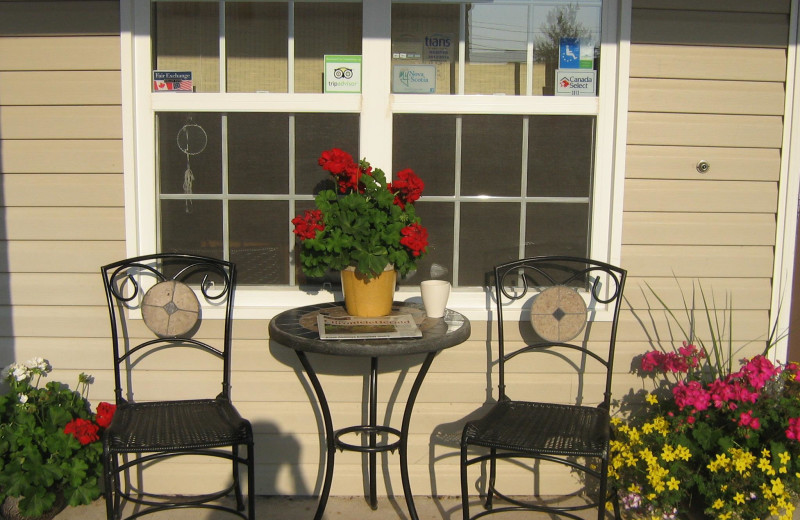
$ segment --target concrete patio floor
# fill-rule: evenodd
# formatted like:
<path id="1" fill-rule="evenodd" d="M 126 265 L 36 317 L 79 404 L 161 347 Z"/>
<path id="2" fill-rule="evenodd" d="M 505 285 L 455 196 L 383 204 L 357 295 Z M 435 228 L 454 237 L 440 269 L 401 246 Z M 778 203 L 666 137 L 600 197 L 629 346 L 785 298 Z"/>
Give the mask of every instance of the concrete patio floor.
<path id="1" fill-rule="evenodd" d="M 328 502 L 324 516 L 325 520 L 383 520 L 410 519 L 403 497 L 380 497 L 378 509 L 373 511 L 363 497 L 331 497 Z M 317 501 L 313 498 L 281 497 L 258 497 L 256 503 L 256 517 L 260 520 L 312 520 L 316 510 Z M 430 497 L 414 497 L 419 520 L 460 520 L 462 513 L 459 497 L 442 497 L 434 499 Z M 208 510 L 196 509 L 186 509 L 153 514 L 143 518 L 178 520 L 220 520 L 236 518 L 232 515 Z M 106 519 L 105 502 L 101 499 L 87 506 L 66 509 L 56 516 L 56 520 L 102 520 Z M 521 513 L 504 514 L 496 518 L 505 520 L 536 519 L 554 518 L 544 513 L 519 512 Z M 476 513 L 481 506 L 476 502 L 471 507 Z M 585 518 L 593 518 L 592 514 L 587 511 Z M 609 514 L 607 518 L 614 518 Z"/>

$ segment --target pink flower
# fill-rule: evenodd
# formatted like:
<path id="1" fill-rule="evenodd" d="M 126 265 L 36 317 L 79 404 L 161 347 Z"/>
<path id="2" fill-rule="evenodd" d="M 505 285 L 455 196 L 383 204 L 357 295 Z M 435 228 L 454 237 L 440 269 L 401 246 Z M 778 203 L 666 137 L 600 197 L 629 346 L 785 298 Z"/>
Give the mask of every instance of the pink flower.
<path id="1" fill-rule="evenodd" d="M 789 418 L 788 423 L 788 428 L 785 432 L 788 439 L 800 441 L 800 418 Z"/>
<path id="2" fill-rule="evenodd" d="M 749 410 L 747 413 L 743 412 L 740 414 L 738 424 L 743 427 L 748 427 L 757 431 L 760 427 L 760 422 L 758 418 L 753 416 L 753 411 Z"/>
<path id="3" fill-rule="evenodd" d="M 701 411 L 706 410 L 711 402 L 711 394 L 703 388 L 703 386 L 697 381 L 692 381 L 687 384 L 685 382 L 681 382 L 673 388 L 673 395 L 680 410 L 690 407 L 697 411 Z"/>
<path id="4" fill-rule="evenodd" d="M 647 372 L 651 372 L 658 368 L 662 365 L 665 356 L 662 352 L 653 350 L 654 351 L 647 352 L 642 359 L 641 367 L 643 371 Z"/>
<path id="5" fill-rule="evenodd" d="M 774 366 L 772 362 L 762 355 L 757 355 L 748 361 L 744 366 L 742 371 L 750 385 L 757 390 L 763 388 L 770 379 L 781 372 L 780 367 Z"/>

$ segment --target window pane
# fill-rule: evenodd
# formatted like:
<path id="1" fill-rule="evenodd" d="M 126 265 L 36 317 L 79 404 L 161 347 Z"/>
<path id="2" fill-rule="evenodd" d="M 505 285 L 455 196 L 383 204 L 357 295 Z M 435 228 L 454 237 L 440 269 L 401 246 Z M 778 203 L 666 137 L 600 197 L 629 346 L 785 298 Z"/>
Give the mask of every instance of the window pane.
<path id="1" fill-rule="evenodd" d="M 289 141 L 288 136 L 289 118 L 287 114 L 233 113 L 227 116 L 228 124 L 228 139 L 229 189 L 230 193 L 253 194 L 287 194 L 289 190 Z"/>
<path id="2" fill-rule="evenodd" d="M 288 92 L 288 6 L 286 2 L 227 2 L 226 7 L 227 92 Z"/>
<path id="3" fill-rule="evenodd" d="M 222 166 L 221 143 L 221 119 L 219 114 L 209 113 L 158 113 L 156 117 L 158 141 L 158 170 L 161 193 L 178 194 L 221 194 L 221 176 Z M 187 174 L 187 170 L 191 170 L 191 176 Z"/>
<path id="4" fill-rule="evenodd" d="M 360 55 L 362 34 L 362 5 L 358 3 L 336 3 L 304 2 L 295 4 L 295 93 L 323 93 L 324 65 L 324 55 Z"/>
<path id="5" fill-rule="evenodd" d="M 496 264 L 519 258 L 520 203 L 511 203 L 479 202 L 481 203 L 461 203 L 461 218 L 458 286 L 485 286 L 487 282 L 486 276 Z"/>
<path id="6" fill-rule="evenodd" d="M 527 191 L 529 196 L 578 196 L 589 197 L 591 193 L 591 182 L 593 170 L 594 144 L 594 117 L 586 116 L 535 116 L 530 118 L 530 132 L 528 158 L 528 182 Z"/>
<path id="7" fill-rule="evenodd" d="M 315 194 L 322 189 L 333 186 L 329 173 L 325 171 L 319 166 L 318 159 L 323 151 L 333 148 L 339 148 L 351 154 L 355 159 L 359 159 L 359 114 L 297 114 L 295 118 L 296 122 L 296 193 L 301 194 Z"/>
<path id="8" fill-rule="evenodd" d="M 218 201 L 196 200 L 162 200 L 160 205 L 161 213 L 161 247 L 160 251 L 196 254 L 218 258 L 223 258 L 222 224 L 222 203 Z"/>
<path id="9" fill-rule="evenodd" d="M 476 115 L 463 117 L 462 168 L 462 195 L 520 196 L 521 189 L 522 153 L 522 116 L 511 116 Z"/>
<path id="10" fill-rule="evenodd" d="M 526 235 L 525 256 L 552 255 L 564 255 L 584 257 L 588 256 L 589 220 L 589 204 L 545 203 L 531 203 L 527 205 L 526 220 Z"/>
<path id="11" fill-rule="evenodd" d="M 435 76 L 435 94 L 455 94 L 457 83 L 456 74 L 458 59 L 458 49 L 460 5 L 456 3 L 445 4 L 395 3 L 392 7 L 392 39 L 393 91 L 399 93 L 430 93 L 427 88 L 419 89 L 430 85 L 430 81 L 413 83 L 406 82 L 402 73 L 422 73 L 429 78 Z"/>
<path id="12" fill-rule="evenodd" d="M 241 284 L 289 284 L 289 246 L 287 238 L 288 220 L 288 201 L 230 201 L 230 260 L 237 264 L 239 280 Z"/>
<path id="13" fill-rule="evenodd" d="M 601 26 L 602 0 L 557 0 L 552 2 L 542 3 L 531 1 L 534 41 L 534 72 L 533 95 L 553 95 L 555 89 L 556 69 L 579 69 L 583 71 L 599 71 L 599 43 L 601 39 Z M 577 46 L 571 45 L 565 47 L 564 55 L 560 61 L 562 39 L 577 39 Z M 596 86 L 599 78 L 595 77 L 594 85 Z M 537 80 L 543 73 L 545 78 Z"/>
<path id="14" fill-rule="evenodd" d="M 527 50 L 531 32 L 529 28 L 529 7 L 525 5 L 485 5 L 475 3 L 469 8 L 467 16 L 468 32 L 467 61 L 465 71 L 465 94 L 495 94 L 522 95 L 526 94 L 527 63 Z M 543 71 L 536 75 L 537 66 L 534 73 L 541 84 Z"/>
<path id="15" fill-rule="evenodd" d="M 395 114 L 393 120 L 393 173 L 406 168 L 411 168 L 425 183 L 423 196 L 442 195 L 453 195 L 455 178 L 456 116 Z"/>
<path id="16" fill-rule="evenodd" d="M 192 72 L 193 87 L 195 92 L 219 92 L 219 8 L 217 3 L 209 2 L 160 2 L 153 5 L 153 22 L 154 30 L 153 43 L 154 65 L 156 70 Z M 180 95 L 166 92 L 159 95 Z"/>
<path id="17" fill-rule="evenodd" d="M 420 281 L 432 278 L 447 280 L 453 282 L 453 257 L 454 245 L 453 236 L 454 204 L 449 202 L 425 202 L 420 200 L 415 203 L 416 214 L 421 218 L 423 226 L 427 229 L 429 242 L 426 256 L 417 262 L 417 269 L 415 273 L 409 273 L 408 278 L 399 280 L 399 285 L 418 285 Z"/>

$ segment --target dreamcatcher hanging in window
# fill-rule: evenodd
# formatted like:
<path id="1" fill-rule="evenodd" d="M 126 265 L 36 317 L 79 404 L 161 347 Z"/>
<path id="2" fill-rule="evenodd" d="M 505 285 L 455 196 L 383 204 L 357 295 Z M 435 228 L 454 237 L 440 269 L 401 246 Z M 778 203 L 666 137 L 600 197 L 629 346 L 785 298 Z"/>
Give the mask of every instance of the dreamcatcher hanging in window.
<path id="1" fill-rule="evenodd" d="M 176 139 L 178 147 L 186 157 L 186 168 L 184 172 L 183 187 L 183 193 L 190 196 L 193 192 L 193 185 L 195 176 L 192 170 L 190 161 L 192 156 L 198 155 L 204 151 L 208 143 L 208 137 L 206 131 L 199 125 L 193 122 L 191 117 L 187 121 L 178 132 Z M 187 197 L 186 202 L 186 213 L 192 213 L 192 199 Z"/>

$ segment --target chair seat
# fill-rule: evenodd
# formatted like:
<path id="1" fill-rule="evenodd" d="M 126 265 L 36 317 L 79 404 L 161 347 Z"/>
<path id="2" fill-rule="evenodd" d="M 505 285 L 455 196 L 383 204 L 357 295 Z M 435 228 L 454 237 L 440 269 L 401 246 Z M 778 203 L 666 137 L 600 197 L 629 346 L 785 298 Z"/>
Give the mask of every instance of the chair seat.
<path id="1" fill-rule="evenodd" d="M 248 438 L 247 421 L 243 419 L 231 403 L 223 399 L 167 401 L 147 403 L 130 403 L 119 406 L 114 415 L 112 423 L 106 431 L 110 450 L 118 452 L 142 452 L 166 450 L 188 451 L 188 450 L 245 444 Z"/>
<path id="2" fill-rule="evenodd" d="M 602 408 L 519 401 L 500 401 L 482 418 L 468 423 L 465 427 L 463 435 L 464 442 L 485 447 L 521 452 L 555 455 L 591 456 L 605 458 L 607 454 L 610 431 L 608 413 Z"/>

